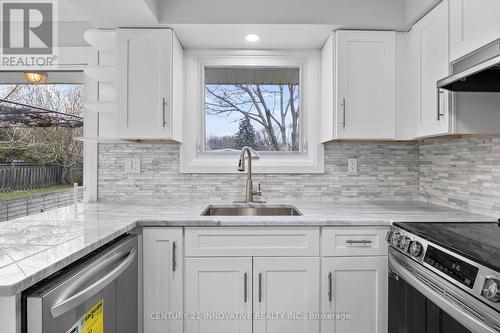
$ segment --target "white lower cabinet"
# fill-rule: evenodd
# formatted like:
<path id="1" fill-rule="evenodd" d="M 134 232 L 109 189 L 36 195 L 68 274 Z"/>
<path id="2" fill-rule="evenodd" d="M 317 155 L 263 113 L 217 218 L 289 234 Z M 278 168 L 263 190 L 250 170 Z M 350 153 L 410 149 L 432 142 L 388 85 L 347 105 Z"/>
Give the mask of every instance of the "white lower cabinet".
<path id="1" fill-rule="evenodd" d="M 183 321 L 178 319 L 169 319 L 168 315 L 172 313 L 183 313 L 183 307 L 183 235 L 182 228 L 143 228 L 143 281 L 144 303 L 144 333 L 176 333 L 183 332 Z"/>
<path id="2" fill-rule="evenodd" d="M 276 257 L 274 258 L 254 258 L 254 267 L 253 271 L 254 287 L 253 291 L 254 299 L 254 333 L 312 333 L 319 332 L 319 321 L 308 319 L 309 313 L 319 313 L 319 280 L 320 262 L 319 258 Z M 269 317 L 275 313 L 284 315 L 283 319 Z M 258 317 L 261 313 L 264 317 Z"/>
<path id="3" fill-rule="evenodd" d="M 322 265 L 322 312 L 351 315 L 348 320 L 322 320 L 322 333 L 387 333 L 387 327 L 388 265 L 388 260 L 386 256 L 379 257 L 339 257 L 323 258 Z"/>
<path id="4" fill-rule="evenodd" d="M 381 333 L 387 333 L 387 264 L 386 246 L 382 236 L 385 227 L 325 227 L 320 234 L 320 228 L 223 228 L 194 228 L 144 228 L 143 235 L 144 261 L 144 333 L 151 333 Z M 350 314 L 349 320 L 335 320 L 325 319 L 325 315 L 330 313 Z M 185 316 L 170 318 L 161 316 L 178 313 Z M 285 247 L 291 254 L 286 255 Z"/>
<path id="5" fill-rule="evenodd" d="M 309 313 L 319 313 L 319 258 L 289 257 L 254 258 L 230 257 L 232 258 L 185 258 L 186 278 L 186 313 L 195 317 L 186 319 L 185 324 L 185 333 L 272 333 L 310 333 L 319 332 L 319 321 L 307 320 Z M 219 318 L 220 314 L 229 318 Z"/>
<path id="6" fill-rule="evenodd" d="M 185 320 L 185 333 L 252 333 L 252 327 L 252 258 L 243 258 L 234 257 L 230 258 L 189 258 L 185 259 L 186 279 L 186 312 L 190 317 Z M 242 315 L 246 314 L 250 317 L 223 319 L 216 317 L 220 314 L 229 316 L 235 314 Z"/>

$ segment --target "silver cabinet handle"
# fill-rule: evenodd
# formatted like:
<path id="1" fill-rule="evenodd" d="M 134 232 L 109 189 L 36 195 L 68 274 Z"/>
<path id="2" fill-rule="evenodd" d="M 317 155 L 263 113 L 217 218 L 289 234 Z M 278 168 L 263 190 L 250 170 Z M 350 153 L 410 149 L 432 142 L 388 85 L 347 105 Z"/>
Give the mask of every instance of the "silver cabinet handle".
<path id="1" fill-rule="evenodd" d="M 443 89 L 437 88 L 437 121 L 440 121 L 442 116 L 443 118 L 445 115 L 446 114 L 442 113 L 441 106 L 441 95 L 445 94 L 444 93 Z"/>
<path id="2" fill-rule="evenodd" d="M 176 250 L 177 246 L 175 240 L 172 244 L 172 271 L 175 272 L 176 270 L 177 263 L 176 262 Z"/>
<path id="3" fill-rule="evenodd" d="M 115 268 L 110 272 L 89 286 L 70 297 L 54 305 L 51 309 L 52 316 L 56 318 L 76 307 L 86 300 L 94 295 L 114 281 L 117 278 L 130 266 L 135 259 L 137 251 L 134 247 L 128 254 L 126 258 Z M 102 263 L 98 264 L 95 269 L 91 269 L 83 274 L 81 279 L 77 283 L 88 280 L 90 278 L 99 271 L 104 268 L 117 261 L 119 258 L 124 256 L 123 252 L 118 254 L 114 255 Z"/>
<path id="4" fill-rule="evenodd" d="M 343 119 L 341 123 L 344 129 L 346 126 L 346 101 L 344 97 L 343 100 L 343 101 L 341 105 L 342 105 L 343 113 Z"/>
<path id="5" fill-rule="evenodd" d="M 370 244 L 373 242 L 370 240 L 346 240 L 346 243 L 349 244 Z"/>
<path id="6" fill-rule="evenodd" d="M 259 282 L 258 280 L 258 300 L 260 304 L 262 301 L 262 273 L 259 273 L 258 278 Z"/>
<path id="7" fill-rule="evenodd" d="M 166 119 L 166 110 L 167 102 L 165 97 L 163 97 L 162 100 L 162 118 L 163 126 L 164 128 L 167 124 Z"/>
<path id="8" fill-rule="evenodd" d="M 247 290 L 248 289 L 247 282 L 248 277 L 247 273 L 244 273 L 244 303 L 247 303 L 247 297 L 248 299 Z"/>
<path id="9" fill-rule="evenodd" d="M 332 302 L 333 298 L 333 284 L 333 274 L 330 272 L 328 275 L 328 299 L 330 303 Z"/>

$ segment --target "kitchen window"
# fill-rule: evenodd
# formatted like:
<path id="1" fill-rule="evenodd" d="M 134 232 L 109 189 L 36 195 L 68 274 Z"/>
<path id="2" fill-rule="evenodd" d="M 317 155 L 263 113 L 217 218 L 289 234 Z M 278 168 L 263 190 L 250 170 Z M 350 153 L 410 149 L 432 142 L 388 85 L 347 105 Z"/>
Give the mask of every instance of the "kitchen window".
<path id="1" fill-rule="evenodd" d="M 299 152 L 304 148 L 301 144 L 300 115 L 302 109 L 300 105 L 300 67 L 204 67 L 204 108 L 205 112 L 204 125 L 205 138 L 203 147 L 205 152 L 214 152 L 240 150 L 243 146 L 248 146 L 258 152 L 291 153 Z"/>
<path id="2" fill-rule="evenodd" d="M 319 142 L 319 53 L 315 51 L 292 52 L 276 51 L 194 51 L 186 51 L 185 60 L 185 87 L 186 91 L 184 129 L 184 142 L 181 148 L 181 172 L 190 173 L 236 173 L 236 164 L 239 151 L 243 146 L 249 146 L 257 152 L 258 158 L 254 163 L 254 170 L 258 173 L 314 173 L 323 172 L 322 146 Z"/>

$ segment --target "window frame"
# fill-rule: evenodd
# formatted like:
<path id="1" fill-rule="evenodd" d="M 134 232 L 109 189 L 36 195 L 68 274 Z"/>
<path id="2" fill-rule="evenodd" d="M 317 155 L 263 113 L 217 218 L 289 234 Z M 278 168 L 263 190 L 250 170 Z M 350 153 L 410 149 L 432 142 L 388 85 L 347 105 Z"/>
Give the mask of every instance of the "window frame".
<path id="1" fill-rule="evenodd" d="M 185 50 L 185 65 L 184 88 L 185 92 L 184 111 L 184 139 L 180 151 L 180 173 L 237 173 L 236 165 L 239 152 L 204 151 L 206 137 L 205 126 L 205 82 L 204 77 L 205 67 L 299 67 L 299 87 L 301 114 L 300 124 L 301 148 L 298 152 L 258 152 L 260 158 L 253 161 L 253 169 L 255 173 L 324 173 L 323 148 L 319 137 L 320 97 L 319 90 L 320 74 L 319 70 L 320 60 L 320 52 L 312 50 L 298 51 L 261 51 L 239 50 Z"/>

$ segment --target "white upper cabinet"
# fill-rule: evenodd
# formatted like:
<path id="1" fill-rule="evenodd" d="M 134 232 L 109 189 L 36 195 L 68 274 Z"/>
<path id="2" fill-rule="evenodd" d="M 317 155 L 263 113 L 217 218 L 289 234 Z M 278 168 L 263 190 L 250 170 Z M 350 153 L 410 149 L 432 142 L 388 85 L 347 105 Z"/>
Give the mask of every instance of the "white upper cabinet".
<path id="1" fill-rule="evenodd" d="M 450 11 L 450 60 L 453 62 L 458 59 L 495 40 L 500 38 L 500 1 L 496 0 L 449 0 Z"/>
<path id="2" fill-rule="evenodd" d="M 119 29 L 117 35 L 117 137 L 124 139 L 153 139 L 181 141 L 182 131 L 182 49 L 171 29 Z"/>
<path id="3" fill-rule="evenodd" d="M 322 50 L 322 141 L 335 139 L 396 139 L 395 118 L 396 94 L 396 32 L 378 31 L 336 31 L 330 38 Z"/>
<path id="4" fill-rule="evenodd" d="M 355 31 L 338 31 L 338 94 L 337 109 L 338 117 L 337 126 L 339 138 L 356 139 L 395 139 L 395 32 Z"/>
<path id="5" fill-rule="evenodd" d="M 446 134 L 450 133 L 451 129 L 449 106 L 449 96 L 447 91 L 437 89 L 437 81 L 449 75 L 448 18 L 448 2 L 444 1 L 413 26 L 408 35 L 407 65 L 408 69 L 408 95 L 407 106 L 409 110 L 408 117 L 408 125 L 412 128 L 410 132 L 416 137 L 421 137 Z"/>

